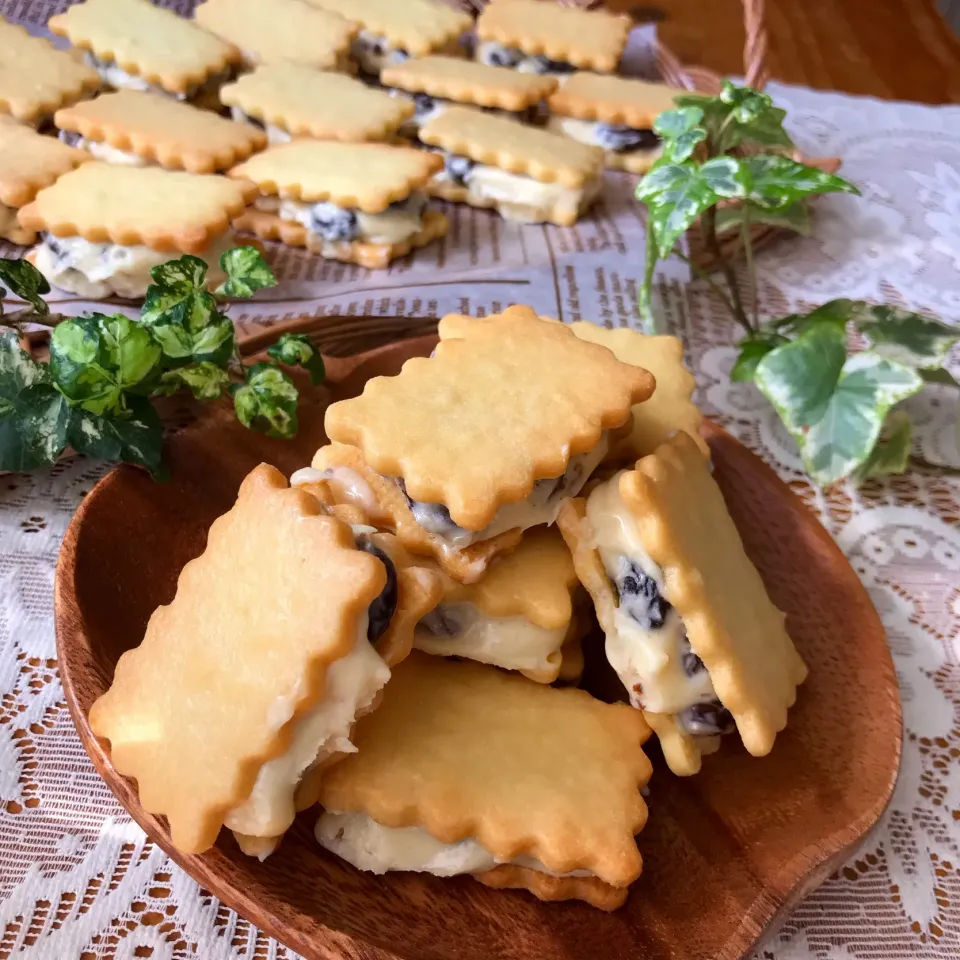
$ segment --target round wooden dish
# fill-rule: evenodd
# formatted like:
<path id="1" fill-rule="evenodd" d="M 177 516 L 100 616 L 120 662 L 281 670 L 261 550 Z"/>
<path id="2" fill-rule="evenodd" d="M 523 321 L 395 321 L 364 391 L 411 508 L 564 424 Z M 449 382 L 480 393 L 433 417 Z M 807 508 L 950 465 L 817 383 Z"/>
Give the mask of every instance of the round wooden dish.
<path id="1" fill-rule="evenodd" d="M 227 408 L 217 408 L 168 443 L 172 481 L 157 485 L 140 471 L 123 466 L 102 480 L 81 505 L 64 539 L 56 580 L 56 626 L 61 676 L 77 730 L 100 774 L 143 830 L 209 891 L 309 960 L 336 958 L 422 960 L 526 960 L 618 958 L 721 960 L 741 958 L 805 895 L 846 858 L 880 817 L 892 793 L 899 761 L 901 725 L 896 679 L 880 622 L 860 582 L 823 528 L 772 471 L 723 430 L 706 425 L 718 478 L 745 541 L 812 672 L 784 731 L 767 759 L 750 758 L 732 736 L 696 778 L 681 779 L 669 774 L 651 740 L 655 768 L 648 825 L 638 839 L 646 865 L 623 910 L 608 915 L 580 903 L 542 904 L 525 893 L 492 891 L 466 877 L 446 880 L 413 874 L 364 875 L 320 849 L 311 836 L 315 813 L 302 814 L 276 854 L 263 864 L 243 856 L 227 833 L 203 856 L 185 856 L 171 847 L 165 822 L 140 808 L 134 784 L 117 775 L 86 721 L 91 704 L 109 685 L 119 654 L 140 642 L 151 610 L 172 598 L 180 567 L 203 549 L 208 524 L 231 505 L 242 476 L 263 459 L 288 472 L 308 462 L 322 438 L 322 412 L 329 400 L 356 394 L 369 376 L 395 373 L 407 357 L 430 353 L 435 337 L 402 342 L 347 360 L 330 360 L 328 387 L 312 392 L 297 441 L 270 440 L 241 428 Z"/>

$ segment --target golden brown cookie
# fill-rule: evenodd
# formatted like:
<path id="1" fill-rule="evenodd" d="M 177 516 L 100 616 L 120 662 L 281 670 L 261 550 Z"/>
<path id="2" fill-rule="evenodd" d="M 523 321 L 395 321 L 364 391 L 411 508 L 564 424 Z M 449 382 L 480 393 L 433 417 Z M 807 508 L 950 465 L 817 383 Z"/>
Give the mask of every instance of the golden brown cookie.
<path id="1" fill-rule="evenodd" d="M 658 114 L 675 108 L 674 98 L 687 91 L 643 80 L 588 72 L 577 72 L 568 78 L 549 96 L 548 103 L 551 112 L 564 116 L 630 127 L 636 129 L 651 129 Z"/>

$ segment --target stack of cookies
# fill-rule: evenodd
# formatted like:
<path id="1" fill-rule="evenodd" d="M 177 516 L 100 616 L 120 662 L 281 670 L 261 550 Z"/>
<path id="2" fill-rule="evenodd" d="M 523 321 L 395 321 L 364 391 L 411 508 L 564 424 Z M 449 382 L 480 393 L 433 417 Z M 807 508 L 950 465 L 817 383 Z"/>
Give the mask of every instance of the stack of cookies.
<path id="1" fill-rule="evenodd" d="M 249 855 L 273 855 L 298 811 L 321 805 L 314 833 L 320 845 L 362 871 L 470 875 L 490 887 L 523 889 L 544 900 L 578 899 L 608 911 L 622 904 L 643 866 L 636 837 L 648 818 L 642 793 L 653 771 L 642 746 L 653 730 L 672 773 L 689 776 L 734 732 L 755 757 L 769 753 L 807 672 L 744 549 L 712 474 L 678 340 L 580 324 L 569 327 L 517 306 L 483 320 L 448 315 L 439 323 L 440 342 L 430 358 L 411 358 L 396 376 L 370 379 L 361 395 L 329 406 L 324 426 L 331 441 L 290 482 L 264 464 L 244 480 L 236 505 L 213 524 L 204 554 L 184 567 L 173 602 L 153 613 L 144 644 L 121 657 L 112 686 L 91 710 L 91 727 L 108 741 L 116 770 L 136 778 L 145 810 L 168 817 L 174 844 L 189 853 L 207 849 L 226 825 Z M 610 704 L 574 687 L 582 664 L 582 643 L 607 660 L 623 683 L 623 702 Z"/>

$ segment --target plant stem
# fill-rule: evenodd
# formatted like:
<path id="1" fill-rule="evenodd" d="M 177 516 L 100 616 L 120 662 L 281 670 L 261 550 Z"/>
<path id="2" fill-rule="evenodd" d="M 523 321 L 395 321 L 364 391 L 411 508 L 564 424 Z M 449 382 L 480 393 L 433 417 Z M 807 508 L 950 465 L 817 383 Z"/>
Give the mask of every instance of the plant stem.
<path id="1" fill-rule="evenodd" d="M 717 237 L 716 228 L 716 207 L 709 207 L 701 217 L 701 226 L 704 242 L 708 252 L 714 259 L 724 274 L 730 294 L 733 317 L 749 334 L 754 332 L 745 312 L 743 306 L 735 272 L 732 266 L 722 253 Z"/>
<path id="2" fill-rule="evenodd" d="M 39 314 L 31 307 L 0 315 L 0 325 L 6 325 L 18 330 L 26 323 L 34 323 L 38 325 L 52 328 L 67 318 L 60 314 Z"/>
<path id="3" fill-rule="evenodd" d="M 675 250 L 674 254 L 691 268 L 692 272 L 700 279 L 706 282 L 711 289 L 720 299 L 731 314 L 735 313 L 733 305 L 727 295 L 719 284 L 701 267 L 691 259 L 679 250 Z"/>
<path id="4" fill-rule="evenodd" d="M 759 313 L 757 280 L 752 248 L 752 240 L 749 227 L 749 204 L 744 201 L 743 210 L 743 215 L 741 223 L 741 237 L 748 274 L 752 305 L 753 324 L 755 329 L 759 329 Z"/>

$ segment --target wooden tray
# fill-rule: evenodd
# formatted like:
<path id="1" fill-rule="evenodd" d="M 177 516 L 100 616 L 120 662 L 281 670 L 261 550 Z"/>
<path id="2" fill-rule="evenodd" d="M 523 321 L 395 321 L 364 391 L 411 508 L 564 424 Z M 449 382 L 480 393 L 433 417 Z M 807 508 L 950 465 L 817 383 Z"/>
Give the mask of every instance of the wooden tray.
<path id="1" fill-rule="evenodd" d="M 215 848 L 201 856 L 185 856 L 171 847 L 165 822 L 140 809 L 134 784 L 117 775 L 87 723 L 88 708 L 108 686 L 119 654 L 140 642 L 150 611 L 171 599 L 182 564 L 202 551 L 209 522 L 231 505 L 242 476 L 260 460 L 271 461 L 287 473 L 306 463 L 323 439 L 322 412 L 329 400 L 356 394 L 369 376 L 395 373 L 407 357 L 428 354 L 436 338 L 424 336 L 346 360 L 330 360 L 328 387 L 311 392 L 297 441 L 270 440 L 239 427 L 227 406 L 209 408 L 200 422 L 169 441 L 172 481 L 157 485 L 139 470 L 124 466 L 103 479 L 84 500 L 65 536 L 56 577 L 56 624 L 59 664 L 66 696 L 80 737 L 100 774 L 143 829 L 206 889 L 309 960 L 387 960 L 525 960 L 621 958 L 708 960 L 740 959 L 808 893 L 846 859 L 881 815 L 892 793 L 899 763 L 901 720 L 895 675 L 879 619 L 860 581 L 813 515 L 764 464 L 721 429 L 706 425 L 717 476 L 738 526 L 811 671 L 786 730 L 767 759 L 751 759 L 731 737 L 696 778 L 674 778 L 651 743 L 655 769 L 648 826 L 638 838 L 646 866 L 624 909 L 609 915 L 579 903 L 543 904 L 524 893 L 489 890 L 469 878 L 443 880 L 414 874 L 364 875 L 317 847 L 310 830 L 317 814 L 302 814 L 276 854 L 263 864 L 243 856 L 225 830 Z"/>

